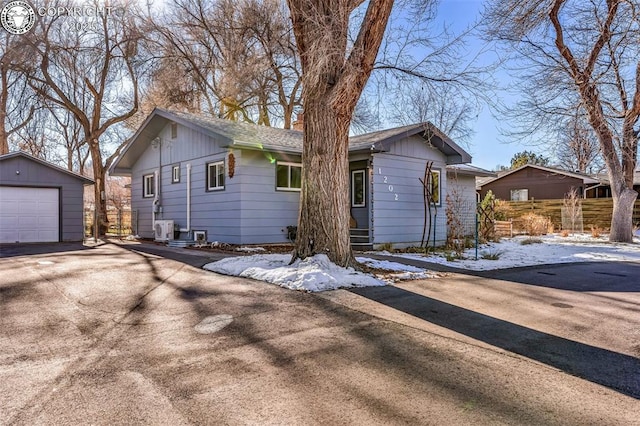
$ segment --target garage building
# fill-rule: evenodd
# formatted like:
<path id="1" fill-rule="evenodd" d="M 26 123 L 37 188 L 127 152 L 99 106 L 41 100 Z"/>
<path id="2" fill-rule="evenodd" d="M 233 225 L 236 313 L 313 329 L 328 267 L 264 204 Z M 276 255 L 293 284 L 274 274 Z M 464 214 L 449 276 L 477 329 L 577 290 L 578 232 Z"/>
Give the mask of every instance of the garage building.
<path id="1" fill-rule="evenodd" d="M 93 184 L 92 180 L 22 152 L 13 152 L 0 156 L 0 243 L 53 242 L 82 241 L 84 233 L 83 228 L 83 202 L 84 186 Z"/>

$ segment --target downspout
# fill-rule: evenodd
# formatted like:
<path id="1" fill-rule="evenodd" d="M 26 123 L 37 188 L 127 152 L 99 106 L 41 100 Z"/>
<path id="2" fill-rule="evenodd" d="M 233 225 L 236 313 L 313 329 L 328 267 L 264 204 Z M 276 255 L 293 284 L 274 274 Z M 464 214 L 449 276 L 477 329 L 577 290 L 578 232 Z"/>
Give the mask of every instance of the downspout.
<path id="1" fill-rule="evenodd" d="M 159 211 L 159 184 L 158 180 L 159 178 L 159 174 L 158 170 L 154 170 L 154 198 L 152 206 L 152 231 L 155 232 L 155 227 L 156 217 Z"/>
<path id="2" fill-rule="evenodd" d="M 179 232 L 184 232 L 188 233 L 191 232 L 191 165 L 189 162 L 186 166 L 186 186 L 187 184 L 186 193 L 186 206 L 187 224 L 186 228 L 181 228 Z"/>
<path id="3" fill-rule="evenodd" d="M 162 161 L 162 141 L 159 136 L 151 141 L 151 146 L 153 147 L 157 146 L 159 152 L 158 163 L 159 168 L 154 171 L 154 197 L 152 207 L 152 230 L 155 236 L 155 225 L 157 216 L 160 212 L 160 189 L 161 185 L 160 181 L 161 177 Z"/>
<path id="4" fill-rule="evenodd" d="M 602 186 L 601 182 L 590 187 L 585 187 L 583 197 L 585 200 L 587 197 L 587 191 L 591 190 L 592 189 L 598 188 L 598 187 Z M 598 198 L 597 195 L 596 193 L 596 198 Z"/>

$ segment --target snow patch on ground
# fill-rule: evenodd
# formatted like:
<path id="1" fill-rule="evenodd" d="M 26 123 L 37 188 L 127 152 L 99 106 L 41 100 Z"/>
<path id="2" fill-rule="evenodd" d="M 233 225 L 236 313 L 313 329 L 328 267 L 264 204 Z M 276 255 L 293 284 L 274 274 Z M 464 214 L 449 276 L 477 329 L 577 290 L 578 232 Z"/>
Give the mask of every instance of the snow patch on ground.
<path id="1" fill-rule="evenodd" d="M 303 260 L 298 260 L 289 266 L 291 254 L 258 254 L 249 256 L 228 258 L 205 265 L 203 269 L 228 275 L 257 279 L 281 286 L 289 289 L 314 292 L 345 288 L 375 286 L 381 286 L 402 280 L 423 279 L 438 276 L 434 273 L 425 269 L 393 262 L 376 260 L 364 257 L 357 257 L 358 261 L 372 268 L 388 271 L 375 276 L 357 271 L 351 268 L 342 268 L 332 263 L 326 255 L 319 255 Z"/>
<path id="2" fill-rule="evenodd" d="M 239 247 L 235 249 L 236 251 L 250 253 L 256 253 L 265 252 L 266 250 L 265 248 L 261 247 Z"/>
<path id="3" fill-rule="evenodd" d="M 291 254 L 259 254 L 250 256 L 228 258 L 205 265 L 203 269 L 228 275 L 250 278 L 264 281 L 294 290 L 298 290 L 314 292 L 330 290 L 341 288 L 376 286 L 384 286 L 384 282 L 370 275 L 358 272 L 351 268 L 342 268 L 332 263 L 326 255 L 320 254 L 304 260 L 297 260 L 290 266 Z"/>
<path id="4" fill-rule="evenodd" d="M 475 248 L 467 249 L 463 255 L 464 259 L 448 261 L 441 253 L 426 256 L 419 254 L 394 254 L 396 256 L 424 261 L 469 270 L 491 270 L 535 265 L 595 261 L 617 261 L 640 262 L 640 244 L 609 243 L 606 236 L 595 238 L 588 234 L 576 234 L 565 237 L 555 234 L 534 238 L 542 242 L 522 245 L 522 241 L 531 237 L 516 237 L 509 239 L 504 239 L 498 243 L 485 244 L 478 248 L 478 260 L 475 259 Z M 483 259 L 483 256 L 496 254 L 500 257 L 496 260 Z M 640 238 L 636 237 L 635 242 L 640 243 Z"/>
<path id="5" fill-rule="evenodd" d="M 364 264 L 368 267 L 387 270 L 392 272 L 377 275 L 378 278 L 388 283 L 391 283 L 403 280 L 411 280 L 431 278 L 437 277 L 438 274 L 428 270 L 410 265 L 406 265 L 399 263 L 386 260 L 379 260 L 363 257 L 356 257 L 357 261 Z"/>

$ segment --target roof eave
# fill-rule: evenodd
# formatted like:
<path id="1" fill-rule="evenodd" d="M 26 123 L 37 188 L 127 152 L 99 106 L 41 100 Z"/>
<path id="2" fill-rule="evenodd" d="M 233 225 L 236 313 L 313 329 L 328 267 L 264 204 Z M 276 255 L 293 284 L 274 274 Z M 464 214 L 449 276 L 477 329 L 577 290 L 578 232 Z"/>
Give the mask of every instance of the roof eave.
<path id="1" fill-rule="evenodd" d="M 20 156 L 32 161 L 36 162 L 45 166 L 66 174 L 83 181 L 83 185 L 92 185 L 96 182 L 92 179 L 81 175 L 77 173 L 63 168 L 51 163 L 45 161 L 39 158 L 33 156 L 22 151 L 14 151 L 0 156 L 0 160 L 14 158 Z"/>

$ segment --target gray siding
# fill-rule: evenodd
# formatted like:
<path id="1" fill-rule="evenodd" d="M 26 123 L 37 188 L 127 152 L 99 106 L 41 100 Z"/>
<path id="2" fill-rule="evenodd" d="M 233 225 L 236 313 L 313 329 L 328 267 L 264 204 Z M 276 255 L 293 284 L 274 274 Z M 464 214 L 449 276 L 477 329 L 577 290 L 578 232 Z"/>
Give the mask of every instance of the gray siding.
<path id="1" fill-rule="evenodd" d="M 300 157 L 290 156 L 284 157 L 261 151 L 243 151 L 237 173 L 242 185 L 242 199 L 240 212 L 243 244 L 278 243 L 287 242 L 286 226 L 297 225 L 300 191 L 284 191 L 276 189 L 276 163 L 271 159 L 297 163 L 301 161 Z"/>
<path id="2" fill-rule="evenodd" d="M 83 181 L 78 178 L 24 157 L 18 157 L 3 159 L 0 168 L 0 185 L 14 186 L 59 188 L 60 222 L 60 241 L 82 241 L 84 236 L 83 225 L 83 194 L 84 188 Z M 17 175 L 16 171 L 21 171 Z"/>
<path id="3" fill-rule="evenodd" d="M 132 208 L 138 211 L 138 235 L 145 238 L 153 238 L 153 198 L 143 198 L 143 176 L 160 170 L 160 202 L 163 211 L 155 217 L 159 220 L 168 219 L 173 220 L 181 228 L 187 228 L 187 164 L 191 164 L 191 230 L 205 230 L 209 241 L 220 241 L 237 244 L 241 243 L 240 220 L 238 213 L 240 206 L 240 181 L 236 175 L 233 179 L 228 177 L 228 166 L 227 149 L 223 147 L 224 141 L 214 139 L 188 128 L 179 125 L 177 139 L 171 139 L 170 125 L 167 125 L 159 135 L 162 141 L 161 149 L 149 147 L 137 161 L 132 171 Z M 206 191 L 206 163 L 225 160 L 225 189 L 218 191 Z M 171 183 L 171 173 L 173 165 L 179 165 L 181 169 L 181 178 L 179 183 Z M 236 165 L 240 156 L 240 152 L 236 152 Z M 180 236 L 187 237 L 187 233 Z"/>
<path id="4" fill-rule="evenodd" d="M 441 205 L 437 207 L 437 215 L 432 214 L 431 220 L 435 220 L 436 230 L 436 239 L 438 243 L 443 243 L 446 237 L 446 221 L 444 203 L 447 187 L 445 166 L 446 158 L 440 151 L 428 147 L 423 143 L 407 143 L 401 141 L 393 145 L 392 153 L 378 153 L 373 155 L 373 173 L 372 184 L 373 244 L 378 245 L 386 243 L 391 243 L 397 246 L 410 246 L 419 244 L 422 236 L 425 211 L 423 199 L 423 187 L 418 178 L 423 178 L 427 161 L 434 161 L 433 170 L 441 171 Z M 399 155 L 398 152 L 411 156 Z"/>
<path id="5" fill-rule="evenodd" d="M 150 146 L 137 161 L 132 171 L 132 208 L 138 211 L 138 235 L 145 238 L 153 238 L 153 198 L 143 198 L 143 176 L 161 169 L 161 184 L 160 196 L 162 212 L 155 217 L 159 220 L 166 219 L 174 220 L 180 228 L 187 228 L 187 164 L 191 164 L 191 230 L 206 230 L 208 241 L 218 241 L 236 244 L 287 243 L 286 226 L 298 224 L 299 192 L 276 190 L 276 165 L 273 159 L 291 162 L 301 162 L 299 157 L 280 157 L 268 152 L 245 150 L 232 150 L 235 160 L 234 178 L 229 177 L 229 150 L 223 140 L 216 140 L 191 129 L 178 125 L 178 138 L 171 140 L 170 124 L 160 134 L 162 141 L 162 150 Z M 225 160 L 225 189 L 221 191 L 206 191 L 206 163 Z M 172 183 L 172 168 L 175 164 L 180 166 L 180 183 Z M 181 238 L 188 238 L 187 234 L 182 233 Z"/>

